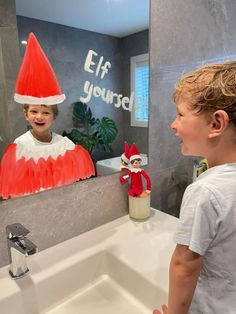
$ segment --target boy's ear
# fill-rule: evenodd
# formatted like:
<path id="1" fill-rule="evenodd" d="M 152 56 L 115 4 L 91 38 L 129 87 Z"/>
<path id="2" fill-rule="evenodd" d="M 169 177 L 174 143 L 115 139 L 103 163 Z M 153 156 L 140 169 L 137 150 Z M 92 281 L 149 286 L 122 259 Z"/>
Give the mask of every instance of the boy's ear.
<path id="1" fill-rule="evenodd" d="M 27 110 L 24 109 L 23 112 L 26 120 L 28 121 Z"/>
<path id="2" fill-rule="evenodd" d="M 219 136 L 224 132 L 227 127 L 229 123 L 229 118 L 227 113 L 223 110 L 218 110 L 213 113 L 212 118 L 211 125 L 211 129 L 208 135 L 208 138 L 213 138 Z"/>

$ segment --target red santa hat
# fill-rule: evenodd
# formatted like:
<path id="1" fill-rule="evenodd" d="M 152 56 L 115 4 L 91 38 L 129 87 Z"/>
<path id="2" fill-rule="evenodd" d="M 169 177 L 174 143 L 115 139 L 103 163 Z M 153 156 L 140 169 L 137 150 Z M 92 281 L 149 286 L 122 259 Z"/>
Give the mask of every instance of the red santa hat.
<path id="1" fill-rule="evenodd" d="M 140 155 L 139 151 L 135 143 L 133 143 L 130 148 L 130 152 L 129 150 L 130 156 L 130 162 L 136 159 L 142 159 Z"/>
<path id="2" fill-rule="evenodd" d="M 124 152 L 121 156 L 121 158 L 124 162 L 128 164 L 129 162 L 129 156 L 130 158 L 129 153 L 129 147 L 127 142 L 125 140 L 124 147 Z"/>
<path id="3" fill-rule="evenodd" d="M 31 32 L 28 39 L 27 44 L 26 50 L 24 56 L 20 69 L 16 83 L 15 93 L 14 98 L 15 101 L 22 104 L 37 105 L 53 105 L 58 104 L 64 101 L 65 96 L 62 92 L 53 69 L 34 34 Z"/>

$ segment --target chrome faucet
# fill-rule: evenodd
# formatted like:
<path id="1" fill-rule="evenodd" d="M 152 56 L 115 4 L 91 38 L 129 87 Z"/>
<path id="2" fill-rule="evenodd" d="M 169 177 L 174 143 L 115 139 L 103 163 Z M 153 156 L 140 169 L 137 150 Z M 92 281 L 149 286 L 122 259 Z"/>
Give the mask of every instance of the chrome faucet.
<path id="1" fill-rule="evenodd" d="M 34 254 L 38 251 L 36 245 L 26 238 L 26 235 L 30 232 L 24 226 L 18 223 L 14 223 L 6 227 L 8 250 L 10 261 L 10 268 L 9 272 L 12 278 L 16 279 L 20 278 L 26 274 L 29 270 L 26 263 L 26 256 Z"/>

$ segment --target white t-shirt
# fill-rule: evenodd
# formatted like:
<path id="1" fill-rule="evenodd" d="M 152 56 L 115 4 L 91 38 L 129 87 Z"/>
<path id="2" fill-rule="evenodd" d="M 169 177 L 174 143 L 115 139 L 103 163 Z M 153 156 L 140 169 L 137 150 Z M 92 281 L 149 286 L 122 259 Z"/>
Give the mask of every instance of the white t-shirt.
<path id="1" fill-rule="evenodd" d="M 179 225 L 175 237 L 176 243 L 189 246 L 189 249 L 203 256 L 203 265 L 192 302 L 189 314 L 235 314 L 236 312 L 236 163 L 217 166 L 209 169 L 198 177 L 196 181 L 187 187 L 182 201 Z"/>
<path id="2" fill-rule="evenodd" d="M 36 161 L 42 157 L 46 159 L 50 156 L 55 159 L 60 155 L 63 156 L 67 150 L 72 150 L 75 148 L 75 144 L 70 140 L 68 138 L 52 132 L 52 138 L 51 142 L 42 142 L 33 137 L 31 131 L 27 131 L 27 132 L 15 139 L 14 143 L 17 144 L 16 158 L 19 159 L 22 157 L 26 157 L 26 160 L 32 158 Z"/>
<path id="3" fill-rule="evenodd" d="M 36 139 L 32 134 L 30 130 L 29 130 L 14 140 L 14 143 L 19 144 L 17 143 L 22 143 L 32 145 L 33 142 L 36 145 L 49 145 L 55 143 L 59 141 L 63 138 L 62 136 L 53 132 L 52 133 L 52 138 L 50 142 L 42 142 Z"/>

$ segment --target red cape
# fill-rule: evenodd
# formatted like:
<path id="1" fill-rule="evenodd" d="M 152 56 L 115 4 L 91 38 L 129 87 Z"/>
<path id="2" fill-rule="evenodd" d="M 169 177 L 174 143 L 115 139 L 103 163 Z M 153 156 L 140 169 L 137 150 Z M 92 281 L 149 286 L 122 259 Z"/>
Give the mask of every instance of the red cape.
<path id="1" fill-rule="evenodd" d="M 29 194 L 42 190 L 64 185 L 77 181 L 81 179 L 85 179 L 95 174 L 93 162 L 87 150 L 86 150 L 81 146 L 76 144 L 74 150 L 67 150 L 64 155 L 60 155 L 55 158 L 49 156 L 46 160 L 42 157 L 36 161 L 32 158 L 27 160 L 22 156 L 18 161 L 16 157 L 17 149 L 17 144 L 10 144 L 6 149 L 0 164 L 0 194 L 4 200 L 5 199 L 22 195 Z"/>

